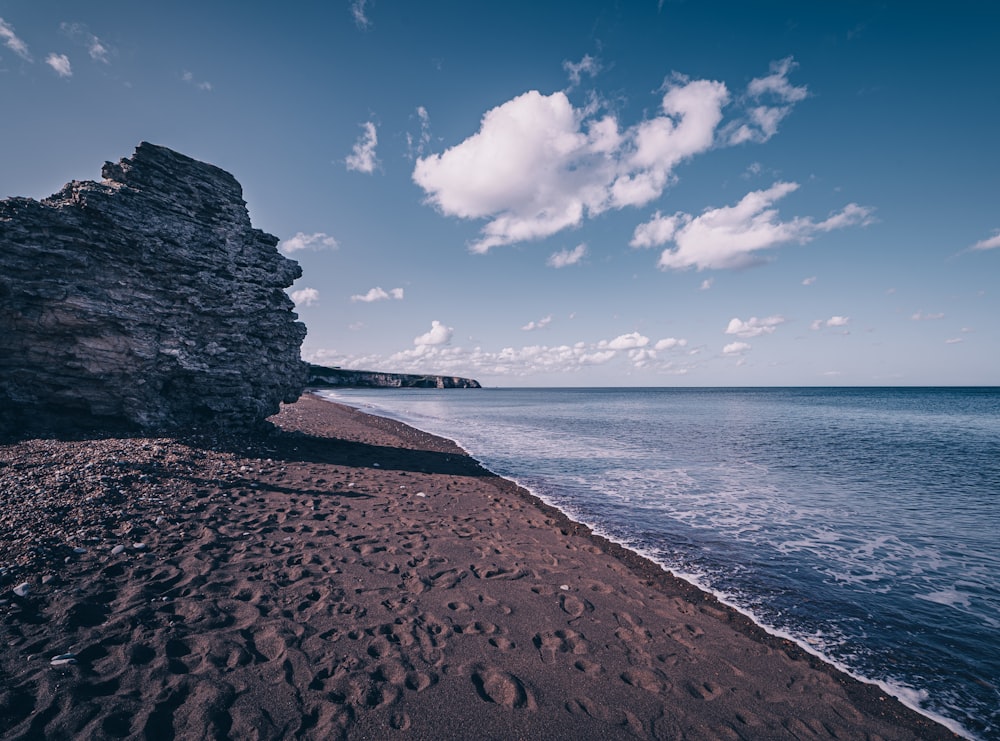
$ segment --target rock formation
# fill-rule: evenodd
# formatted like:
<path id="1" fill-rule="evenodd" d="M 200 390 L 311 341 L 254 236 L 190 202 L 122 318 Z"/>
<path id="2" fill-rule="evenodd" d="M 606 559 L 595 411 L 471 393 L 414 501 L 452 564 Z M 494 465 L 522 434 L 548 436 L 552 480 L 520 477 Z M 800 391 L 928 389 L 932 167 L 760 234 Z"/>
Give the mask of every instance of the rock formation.
<path id="1" fill-rule="evenodd" d="M 473 379 L 452 376 L 405 374 L 331 368 L 310 363 L 308 373 L 308 386 L 313 387 L 337 387 L 386 388 L 481 388 L 479 382 Z"/>
<path id="2" fill-rule="evenodd" d="M 251 427 L 279 410 L 279 402 L 296 400 L 306 383 L 306 368 L 298 352 L 305 333 L 284 290 L 302 273 L 297 263 L 278 254 L 276 237 L 252 227 L 239 183 L 228 172 L 144 141 L 131 158 L 103 165 L 103 182 L 74 181 L 43 201 L 17 197 L 0 202 L 0 432 L 19 433 L 81 425 L 98 428 L 172 431 L 192 426 Z"/>

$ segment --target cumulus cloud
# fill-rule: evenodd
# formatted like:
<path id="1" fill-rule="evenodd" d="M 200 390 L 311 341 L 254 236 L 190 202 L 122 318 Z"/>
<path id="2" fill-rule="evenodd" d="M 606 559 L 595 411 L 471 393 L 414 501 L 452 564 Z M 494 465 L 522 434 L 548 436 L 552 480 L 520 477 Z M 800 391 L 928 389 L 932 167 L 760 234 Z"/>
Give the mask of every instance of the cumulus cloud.
<path id="1" fill-rule="evenodd" d="M 731 319 L 724 333 L 744 338 L 750 338 L 773 333 L 779 325 L 785 322 L 785 318 L 779 315 L 760 319 L 756 317 L 752 317 L 745 322 L 737 318 Z"/>
<path id="2" fill-rule="evenodd" d="M 532 331 L 544 328 L 550 324 L 553 316 L 549 315 L 537 321 L 531 321 L 527 324 L 521 327 L 522 330 L 527 331 Z"/>
<path id="3" fill-rule="evenodd" d="M 575 109 L 564 92 L 547 95 L 531 90 L 485 113 L 478 132 L 446 151 L 417 160 L 412 179 L 426 192 L 426 200 L 445 215 L 468 219 L 488 219 L 479 239 L 469 246 L 473 252 L 484 253 L 493 247 L 547 237 L 608 210 L 643 205 L 662 195 L 679 163 L 711 148 L 729 94 L 724 83 L 676 77 L 666 84 L 658 115 L 623 130 L 613 114 L 597 118 L 591 110 Z"/>
<path id="4" fill-rule="evenodd" d="M 1000 248 L 1000 229 L 994 231 L 994 234 L 990 237 L 979 241 L 972 245 L 969 249 L 976 251 L 987 250 L 989 249 Z"/>
<path id="5" fill-rule="evenodd" d="M 72 76 L 72 70 L 69 58 L 64 54 L 51 53 L 46 57 L 45 62 L 61 77 L 67 78 Z"/>
<path id="6" fill-rule="evenodd" d="M 414 338 L 413 342 L 418 348 L 433 347 L 447 344 L 451 341 L 453 334 L 453 328 L 447 327 L 437 320 L 433 320 L 431 328 L 428 332 Z"/>
<path id="7" fill-rule="evenodd" d="M 78 23 L 67 23 L 63 22 L 60 26 L 61 31 L 68 36 L 83 43 L 87 48 L 89 56 L 94 60 L 106 64 L 110 63 L 109 55 L 113 52 L 104 42 L 91 32 L 84 24 Z"/>
<path id="8" fill-rule="evenodd" d="M 294 291 L 291 294 L 291 298 L 297 306 L 311 306 L 319 300 L 319 290 L 309 287 Z"/>
<path id="9" fill-rule="evenodd" d="M 749 343 L 737 341 L 726 345 L 723 348 L 723 353 L 727 355 L 741 355 L 749 351 L 752 347 Z"/>
<path id="10" fill-rule="evenodd" d="M 817 277 L 815 276 L 811 276 L 802 280 L 801 284 L 804 286 L 809 286 L 815 284 Z"/>
<path id="11" fill-rule="evenodd" d="M 714 284 L 714 279 L 709 278 L 702 281 L 699 288 L 703 291 L 710 290 Z"/>
<path id="12" fill-rule="evenodd" d="M 649 338 L 642 335 L 637 332 L 630 333 L 621 335 L 609 341 L 604 341 L 599 344 L 600 349 L 608 348 L 612 350 L 625 350 L 645 347 L 649 342 Z"/>
<path id="13" fill-rule="evenodd" d="M 585 73 L 591 77 L 596 76 L 601 69 L 601 63 L 595 58 L 586 53 L 583 58 L 577 64 L 567 60 L 563 62 L 563 68 L 567 72 L 572 87 L 579 85 L 581 81 L 581 75 Z"/>
<path id="14" fill-rule="evenodd" d="M 377 132 L 374 122 L 367 122 L 361 126 L 365 131 L 355 144 L 351 154 L 346 159 L 347 170 L 371 174 L 375 169 L 378 163 L 375 151 L 377 143 Z"/>
<path id="15" fill-rule="evenodd" d="M 846 327 L 849 323 L 849 317 L 836 315 L 824 320 L 820 319 L 812 321 L 810 328 L 815 331 L 825 328 Z"/>
<path id="16" fill-rule="evenodd" d="M 353 295 L 350 300 L 353 302 L 372 302 L 384 300 L 402 300 L 404 297 L 404 288 L 394 288 L 387 292 L 379 286 L 372 288 L 365 294 Z"/>
<path id="17" fill-rule="evenodd" d="M 283 241 L 279 245 L 280 251 L 289 254 L 299 251 L 309 249 L 315 250 L 324 249 L 336 249 L 338 245 L 335 239 L 322 232 L 313 233 L 308 235 L 302 232 L 298 232 L 295 236 Z"/>
<path id="18" fill-rule="evenodd" d="M 648 248 L 662 245 L 673 240 L 679 226 L 683 220 L 683 215 L 663 216 L 660 211 L 656 211 L 651 220 L 636 227 L 629 245 L 638 248 Z"/>
<path id="19" fill-rule="evenodd" d="M 554 268 L 561 268 L 573 265 L 578 264 L 587 253 L 587 247 L 585 243 L 582 243 L 571 250 L 562 250 L 552 254 L 547 261 L 547 265 Z"/>
<path id="20" fill-rule="evenodd" d="M 30 62 L 33 60 L 26 43 L 16 35 L 12 26 L 0 17 L 0 40 L 3 40 L 5 46 L 23 59 Z"/>
<path id="21" fill-rule="evenodd" d="M 477 347 L 470 349 L 444 344 L 433 345 L 424 343 L 389 356 L 367 355 L 344 358 L 338 355 L 338 363 L 356 367 L 393 367 L 402 372 L 433 372 L 475 377 L 484 374 L 492 376 L 524 377 L 547 373 L 563 375 L 589 367 L 607 364 L 617 359 L 625 360 L 637 368 L 647 368 L 658 373 L 681 375 L 690 371 L 691 363 L 676 353 L 687 345 L 687 339 L 664 338 L 651 347 L 648 339 L 634 332 L 607 340 L 550 346 L 537 344 L 520 347 L 505 347 L 498 351 L 490 351 Z M 330 353 L 314 350 L 309 357 L 313 361 Z M 439 333 L 450 332 L 449 328 L 440 328 Z M 436 322 L 429 335 L 440 325 Z"/>
<path id="22" fill-rule="evenodd" d="M 659 340 L 654 346 L 654 350 L 659 351 L 672 350 L 678 348 L 684 348 L 688 344 L 686 339 L 680 339 L 670 337 L 672 338 L 666 338 Z"/>
<path id="23" fill-rule="evenodd" d="M 747 142 L 765 142 L 777 133 L 779 123 L 790 113 L 794 104 L 800 102 L 808 96 L 808 89 L 804 86 L 796 87 L 790 83 L 788 76 L 797 65 L 792 57 L 770 63 L 770 75 L 753 79 L 748 86 L 744 98 L 746 111 L 743 119 L 735 121 L 728 125 L 723 132 L 724 137 L 731 146 Z"/>
<path id="24" fill-rule="evenodd" d="M 758 252 L 792 242 L 804 244 L 819 234 L 853 225 L 864 225 L 871 222 L 871 210 L 852 203 L 819 222 L 807 217 L 796 217 L 787 221 L 781 221 L 773 203 L 799 188 L 797 183 L 777 182 L 768 189 L 750 192 L 735 205 L 708 209 L 696 217 L 683 213 L 665 216 L 657 212 L 651 221 L 636 227 L 631 244 L 636 247 L 656 246 L 672 241 L 676 246 L 663 251 L 658 264 L 661 269 L 730 269 L 747 267 L 765 260 Z"/>

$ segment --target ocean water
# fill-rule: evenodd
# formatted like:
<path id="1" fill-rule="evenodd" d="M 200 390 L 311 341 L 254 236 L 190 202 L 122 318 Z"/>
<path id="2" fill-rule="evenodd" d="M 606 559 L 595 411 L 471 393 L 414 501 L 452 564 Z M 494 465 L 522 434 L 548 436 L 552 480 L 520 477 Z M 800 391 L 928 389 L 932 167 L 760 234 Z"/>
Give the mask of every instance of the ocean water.
<path id="1" fill-rule="evenodd" d="M 1000 740 L 1000 388 L 601 389 L 335 390 L 328 397 L 454 440 L 494 472 L 514 480 L 568 515 L 714 593 L 774 632 L 788 637 L 854 675 L 879 684 L 911 706 L 970 738 Z"/>

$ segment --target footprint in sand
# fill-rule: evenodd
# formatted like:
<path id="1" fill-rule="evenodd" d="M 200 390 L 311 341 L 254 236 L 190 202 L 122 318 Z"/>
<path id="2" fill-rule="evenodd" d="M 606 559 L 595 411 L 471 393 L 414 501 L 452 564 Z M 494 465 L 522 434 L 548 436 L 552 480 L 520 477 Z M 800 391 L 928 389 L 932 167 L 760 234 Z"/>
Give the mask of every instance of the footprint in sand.
<path id="1" fill-rule="evenodd" d="M 574 663 L 574 667 L 578 670 L 589 676 L 596 676 L 600 674 L 604 671 L 603 667 L 598 663 L 583 659 L 579 659 Z"/>
<path id="2" fill-rule="evenodd" d="M 484 701 L 493 703 L 509 709 L 537 709 L 537 704 L 533 695 L 517 676 L 493 667 L 484 667 L 474 671 L 471 678 L 477 693 Z"/>
<path id="3" fill-rule="evenodd" d="M 625 671 L 620 675 L 622 680 L 628 685 L 646 690 L 655 694 L 659 694 L 670 688 L 669 682 L 662 680 L 657 674 L 652 671 L 641 669 L 631 669 Z"/>
<path id="4" fill-rule="evenodd" d="M 585 715 L 598 720 L 607 720 L 610 716 L 609 708 L 585 696 L 569 699 L 565 704 L 566 710 L 572 714 L 577 715 Z"/>
<path id="5" fill-rule="evenodd" d="M 722 687 L 711 681 L 706 681 L 702 683 L 690 682 L 686 685 L 687 692 L 693 697 L 697 699 L 707 700 L 711 700 L 715 699 L 723 693 Z"/>
<path id="6" fill-rule="evenodd" d="M 582 600 L 572 595 L 560 595 L 560 608 L 573 619 L 579 618 L 586 612 L 592 612 L 594 608 L 593 604 L 586 600 Z"/>
<path id="7" fill-rule="evenodd" d="M 556 653 L 585 654 L 589 652 L 589 646 L 582 634 L 572 630 L 560 630 L 552 632 L 548 631 L 536 634 L 533 639 L 534 646 L 539 650 L 543 663 L 554 663 Z"/>

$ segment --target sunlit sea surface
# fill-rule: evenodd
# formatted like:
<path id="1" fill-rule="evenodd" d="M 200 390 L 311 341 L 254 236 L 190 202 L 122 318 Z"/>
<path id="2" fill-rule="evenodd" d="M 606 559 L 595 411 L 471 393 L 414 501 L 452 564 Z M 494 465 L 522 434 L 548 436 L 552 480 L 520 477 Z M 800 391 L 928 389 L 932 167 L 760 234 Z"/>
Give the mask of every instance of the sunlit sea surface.
<path id="1" fill-rule="evenodd" d="M 721 597 L 777 634 L 787 636 L 854 675 L 878 683 L 906 703 L 971 738 L 1000 739 L 1000 388 L 341 390 L 324 392 L 328 397 L 454 440 L 491 470 L 517 482 L 577 520 Z"/>

